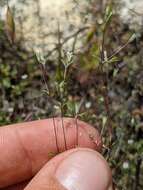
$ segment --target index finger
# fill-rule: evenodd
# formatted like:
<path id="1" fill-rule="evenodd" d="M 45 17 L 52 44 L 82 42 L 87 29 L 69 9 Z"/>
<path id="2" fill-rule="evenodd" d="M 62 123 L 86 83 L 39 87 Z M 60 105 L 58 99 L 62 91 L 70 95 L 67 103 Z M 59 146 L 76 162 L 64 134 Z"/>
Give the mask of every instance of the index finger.
<path id="1" fill-rule="evenodd" d="M 63 118 L 63 123 L 62 123 L 61 118 L 54 118 L 56 129 L 56 137 L 55 134 L 53 119 L 40 120 L 36 121 L 17 124 L 12 125 L 0 128 L 0 153 L 1 151 L 0 160 L 0 188 L 3 188 L 13 184 L 15 184 L 29 179 L 36 174 L 42 166 L 54 155 L 65 150 L 65 139 L 66 137 L 66 145 L 68 150 L 76 146 L 77 138 L 75 120 L 70 118 Z M 100 136 L 96 129 L 85 123 L 78 120 L 78 145 L 81 147 L 85 147 L 94 149 L 99 150 L 101 147 L 101 141 Z M 63 125 L 61 124 L 65 124 L 64 125 L 65 137 L 63 132 Z M 56 148 L 58 143 L 58 149 Z"/>

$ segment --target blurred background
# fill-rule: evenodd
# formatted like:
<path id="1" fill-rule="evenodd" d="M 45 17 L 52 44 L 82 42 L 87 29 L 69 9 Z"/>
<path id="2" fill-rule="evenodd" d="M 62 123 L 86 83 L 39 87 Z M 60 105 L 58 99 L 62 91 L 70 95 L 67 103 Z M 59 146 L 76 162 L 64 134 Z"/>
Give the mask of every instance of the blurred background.
<path id="1" fill-rule="evenodd" d="M 101 133 L 105 146 L 103 154 L 110 164 L 113 174 L 115 188 L 125 190 L 129 189 L 134 190 L 143 190 L 143 80 L 143 0 L 57 0 L 52 1 L 48 0 L 0 0 L 0 109 L 0 125 L 45 118 L 62 115 L 63 116 L 75 116 L 90 123 L 98 128 Z"/>

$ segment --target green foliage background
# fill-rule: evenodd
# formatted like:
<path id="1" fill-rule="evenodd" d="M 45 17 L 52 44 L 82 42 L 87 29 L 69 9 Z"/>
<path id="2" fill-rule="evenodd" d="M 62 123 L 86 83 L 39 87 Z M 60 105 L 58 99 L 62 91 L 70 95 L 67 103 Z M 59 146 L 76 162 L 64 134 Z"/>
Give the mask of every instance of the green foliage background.
<path id="1" fill-rule="evenodd" d="M 1 108 L 0 113 L 0 125 L 2 125 L 24 121 L 60 115 L 59 103 L 63 102 L 63 114 L 67 116 L 74 116 L 76 108 L 80 108 L 77 113 L 79 118 L 88 122 L 97 127 L 102 134 L 104 143 L 109 150 L 105 149 L 103 153 L 105 157 L 109 162 L 113 171 L 114 181 L 118 189 L 128 190 L 126 189 L 143 190 L 143 165 L 142 161 L 143 151 L 143 30 L 141 29 L 138 31 L 131 30 L 129 25 L 122 22 L 116 11 L 118 9 L 117 4 L 112 4 L 113 8 L 113 14 L 112 19 L 107 21 L 107 30 L 104 45 L 104 49 L 109 57 L 115 50 L 125 44 L 134 32 L 137 36 L 121 51 L 109 62 L 104 64 L 101 70 L 100 49 L 102 43 L 104 22 L 105 8 L 109 4 L 108 0 L 105 7 L 101 7 L 100 0 L 95 3 L 100 6 L 95 11 L 89 13 L 95 1 L 89 1 L 89 8 L 86 14 L 92 14 L 93 23 L 84 34 L 81 40 L 83 47 L 79 52 L 73 51 L 73 62 L 68 71 L 68 75 L 63 84 L 64 67 L 62 60 L 66 61 L 62 53 L 61 46 L 53 53 L 58 58 L 52 57 L 46 57 L 44 60 L 45 77 L 50 89 L 50 98 L 45 92 L 45 86 L 42 80 L 43 73 L 41 70 L 33 52 L 23 47 L 21 38 L 14 44 L 10 43 L 4 29 L 4 22 L 0 20 L 0 104 Z M 109 127 L 107 122 L 109 116 L 104 101 L 104 89 L 107 88 L 108 103 L 112 129 L 112 144 L 110 141 Z M 63 92 L 64 89 L 64 95 L 60 96 Z M 57 92 L 54 87 L 58 88 Z"/>

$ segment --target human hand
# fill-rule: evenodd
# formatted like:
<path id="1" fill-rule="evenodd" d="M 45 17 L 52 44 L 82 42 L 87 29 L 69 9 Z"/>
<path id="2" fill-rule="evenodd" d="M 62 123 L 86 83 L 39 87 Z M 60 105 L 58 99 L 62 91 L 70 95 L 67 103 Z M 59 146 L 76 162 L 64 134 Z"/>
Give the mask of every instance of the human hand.
<path id="1" fill-rule="evenodd" d="M 65 130 L 66 143 L 68 151 L 65 151 L 65 140 L 63 137 L 63 129 L 60 118 L 54 118 L 57 135 L 55 138 L 55 133 L 53 125 L 53 119 L 42 120 L 31 122 L 16 124 L 0 128 L 0 189 L 7 190 L 78 190 L 112 190 L 112 181 L 111 172 L 105 160 L 97 151 L 101 150 L 102 145 L 99 133 L 89 125 L 78 120 L 78 147 L 76 147 L 77 143 L 77 129 L 75 123 L 75 119 L 67 118 L 63 119 Z M 50 158 L 58 153 L 58 155 L 51 159 Z"/>

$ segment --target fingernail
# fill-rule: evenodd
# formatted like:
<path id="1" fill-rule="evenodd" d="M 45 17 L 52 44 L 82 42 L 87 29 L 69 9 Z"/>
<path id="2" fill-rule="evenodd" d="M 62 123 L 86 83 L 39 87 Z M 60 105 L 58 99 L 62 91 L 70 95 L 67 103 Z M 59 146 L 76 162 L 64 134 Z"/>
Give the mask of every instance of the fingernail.
<path id="1" fill-rule="evenodd" d="M 57 169 L 55 174 L 58 181 L 68 190 L 77 190 L 75 189 L 82 190 L 96 190 L 94 189 L 101 190 L 108 190 L 111 183 L 111 172 L 108 166 L 108 165 L 102 156 L 98 153 L 94 151 L 83 150 L 79 150 L 79 151 L 73 153 L 68 157 L 64 160 L 62 162 Z"/>

